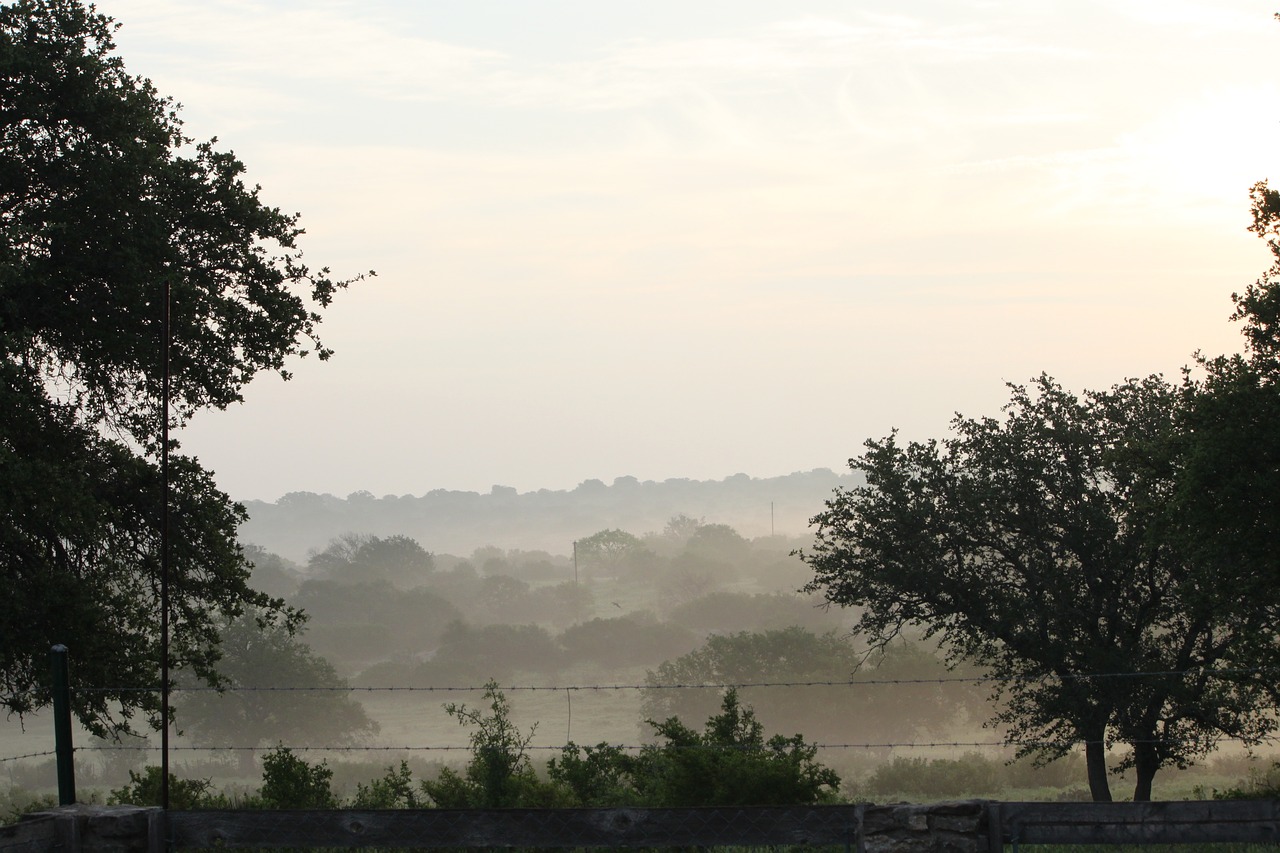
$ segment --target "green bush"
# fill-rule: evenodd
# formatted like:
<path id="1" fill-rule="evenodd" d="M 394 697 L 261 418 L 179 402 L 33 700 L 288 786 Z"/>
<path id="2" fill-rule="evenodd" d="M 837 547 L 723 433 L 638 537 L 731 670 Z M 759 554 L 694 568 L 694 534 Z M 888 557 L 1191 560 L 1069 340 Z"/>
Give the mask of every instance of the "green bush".
<path id="1" fill-rule="evenodd" d="M 925 799 L 943 799 L 969 795 L 991 794 L 1003 788 L 1000 762 L 988 759 L 976 753 L 968 753 L 958 759 L 936 759 L 897 757 L 876 769 L 864 787 L 871 795 L 910 795 Z"/>
<path id="2" fill-rule="evenodd" d="M 397 768 L 389 766 L 384 776 L 380 779 L 372 780 L 368 786 L 358 783 L 356 795 L 351 803 L 352 808 L 371 809 L 415 809 L 425 806 L 423 798 L 414 787 L 411 772 L 406 761 L 402 760 Z"/>
<path id="3" fill-rule="evenodd" d="M 421 790 L 440 808 L 482 808 L 545 807 L 564 805 L 557 789 L 538 779 L 526 751 L 534 732 L 522 734 L 510 718 L 510 705 L 493 680 L 486 684 L 484 698 L 489 704 L 489 713 L 452 702 L 444 706 L 447 713 L 464 726 L 470 728 L 471 759 L 461 774 L 446 767 L 435 781 L 423 781 Z"/>
<path id="4" fill-rule="evenodd" d="M 741 706 L 735 689 L 725 693 L 720 713 L 711 717 L 700 734 L 673 716 L 661 723 L 648 722 L 665 743 L 645 746 L 634 757 L 604 743 L 581 754 L 573 743 L 566 747 L 559 761 L 549 763 L 549 777 L 567 790 L 579 805 L 637 805 L 661 807 L 775 805 L 806 804 L 831 801 L 840 785 L 838 774 L 815 761 L 817 747 L 804 742 L 802 736 L 764 738 L 763 725 L 757 721 L 751 708 Z"/>
<path id="5" fill-rule="evenodd" d="M 255 805 L 269 809 L 328 809 L 337 807 L 337 802 L 331 790 L 332 770 L 323 762 L 315 766 L 294 755 L 290 749 L 280 746 L 265 755 L 263 761 L 263 784 Z"/>
<path id="6" fill-rule="evenodd" d="M 169 777 L 169 808 L 176 810 L 188 810 L 206 808 L 224 808 L 229 806 L 228 798 L 222 793 L 213 790 L 211 779 L 180 779 L 170 772 Z M 107 801 L 109 805 L 127 804 L 141 806 L 162 806 L 162 768 L 148 765 L 141 774 L 133 770 L 129 770 L 129 783 L 119 789 L 111 791 Z"/>
<path id="7" fill-rule="evenodd" d="M 1214 799 L 1222 800 L 1231 799 L 1275 799 L 1280 798 L 1280 761 L 1261 771 L 1254 769 L 1250 771 L 1248 778 L 1239 785 L 1221 791 L 1213 790 L 1212 795 Z"/>

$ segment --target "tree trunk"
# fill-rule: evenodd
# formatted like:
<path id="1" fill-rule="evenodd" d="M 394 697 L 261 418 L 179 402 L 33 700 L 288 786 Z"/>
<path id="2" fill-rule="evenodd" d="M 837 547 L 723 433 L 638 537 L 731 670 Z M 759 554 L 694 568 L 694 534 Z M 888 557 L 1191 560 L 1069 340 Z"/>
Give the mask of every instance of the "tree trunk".
<path id="1" fill-rule="evenodd" d="M 1097 737 L 1085 740 L 1087 773 L 1092 799 L 1096 802 L 1112 802 L 1112 796 L 1110 791 L 1106 764 L 1105 743 L 1101 733 Z"/>
<path id="2" fill-rule="evenodd" d="M 1153 778 L 1160 765 L 1157 759 L 1154 746 L 1147 744 L 1138 744 L 1134 746 L 1136 780 L 1133 801 L 1138 802 L 1150 801 Z"/>

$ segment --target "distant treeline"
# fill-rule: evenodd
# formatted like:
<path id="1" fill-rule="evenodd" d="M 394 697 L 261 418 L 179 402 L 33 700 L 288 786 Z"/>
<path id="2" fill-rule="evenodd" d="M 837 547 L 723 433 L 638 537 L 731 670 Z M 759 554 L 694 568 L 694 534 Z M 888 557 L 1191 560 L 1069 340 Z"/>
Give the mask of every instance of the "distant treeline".
<path id="1" fill-rule="evenodd" d="M 732 526 L 747 538 L 777 534 L 793 536 L 803 534 L 834 488 L 856 486 L 861 478 L 822 469 L 769 478 L 754 478 L 742 473 L 720 480 L 669 479 L 659 482 L 619 476 L 611 485 L 591 478 L 571 490 L 522 492 L 497 484 L 486 494 L 438 489 L 419 496 L 376 496 L 364 491 L 343 497 L 305 492 L 289 493 L 275 502 L 246 501 L 249 519 L 240 530 L 240 539 L 295 560 L 304 560 L 309 549 L 340 534 L 355 531 L 383 536 L 401 534 L 429 544 L 433 552 L 468 553 L 483 545 L 545 550 L 555 554 L 570 554 L 573 542 L 602 529 L 615 528 L 638 532 L 657 531 L 676 513 Z"/>

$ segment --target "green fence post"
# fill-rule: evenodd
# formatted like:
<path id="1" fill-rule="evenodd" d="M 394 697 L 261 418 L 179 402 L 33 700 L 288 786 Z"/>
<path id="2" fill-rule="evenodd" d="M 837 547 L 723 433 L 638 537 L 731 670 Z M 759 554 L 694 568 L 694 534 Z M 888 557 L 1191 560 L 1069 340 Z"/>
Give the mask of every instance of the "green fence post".
<path id="1" fill-rule="evenodd" d="M 74 771 L 69 682 L 67 657 L 68 651 L 66 645 L 56 644 L 51 649 L 56 765 L 60 806 L 76 803 Z"/>

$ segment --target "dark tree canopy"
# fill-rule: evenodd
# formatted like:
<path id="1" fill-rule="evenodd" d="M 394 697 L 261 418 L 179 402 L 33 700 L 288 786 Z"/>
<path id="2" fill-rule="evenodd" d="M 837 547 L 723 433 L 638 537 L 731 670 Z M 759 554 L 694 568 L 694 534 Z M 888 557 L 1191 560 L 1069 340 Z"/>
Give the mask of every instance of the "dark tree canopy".
<path id="1" fill-rule="evenodd" d="M 1043 376 L 1030 389 L 1015 386 L 1003 419 L 956 419 L 946 441 L 900 445 L 894 436 L 867 444 L 867 452 L 850 463 L 867 476 L 866 486 L 838 491 L 817 518 L 817 545 L 804 557 L 816 574 L 810 586 L 835 603 L 863 608 L 856 629 L 877 643 L 887 642 L 908 625 L 920 625 L 955 654 L 991 668 L 1003 706 L 996 719 L 1022 751 L 1052 760 L 1084 742 L 1094 798 L 1109 799 L 1105 748 L 1115 742 L 1129 747 L 1119 766 L 1136 768 L 1135 799 L 1149 798 L 1151 779 L 1161 766 L 1183 766 L 1210 749 L 1218 734 L 1254 742 L 1274 728 L 1272 679 L 1253 668 L 1275 663 L 1276 610 L 1249 605 L 1244 597 L 1258 584 L 1249 567 L 1186 549 L 1182 529 L 1187 513 L 1174 499 L 1187 458 L 1181 417 L 1193 392 L 1151 377 L 1078 398 Z"/>
<path id="2" fill-rule="evenodd" d="M 178 716 L 185 733 L 195 736 L 201 745 L 240 747 L 278 743 L 287 741 L 329 745 L 347 745 L 378 729 L 357 701 L 342 689 L 348 686 L 329 661 L 315 654 L 298 636 L 280 626 L 260 626 L 248 612 L 221 630 L 220 691 L 200 690 L 177 693 L 180 703 Z M 278 690 L 261 688 L 312 688 L 316 690 Z"/>
<path id="3" fill-rule="evenodd" d="M 408 588 L 424 584 L 434 569 L 434 557 L 415 540 L 402 534 L 383 538 L 367 534 L 346 534 L 331 541 L 326 548 L 311 555 L 307 565 L 314 576 L 350 583 L 384 580 Z"/>
<path id="4" fill-rule="evenodd" d="M 150 693 L 116 692 L 158 683 L 157 586 L 161 510 L 162 330 L 164 285 L 171 285 L 173 425 L 203 409 L 239 402 L 244 385 L 263 369 L 284 374 L 288 358 L 312 352 L 328 357 L 316 334 L 319 312 L 346 283 L 307 269 L 297 248 L 298 218 L 262 204 L 235 155 L 185 137 L 173 101 L 158 94 L 148 80 L 129 74 L 113 49 L 113 21 L 77 0 L 20 0 L 0 6 L 0 557 L 6 592 L 0 630 L 0 703 L 19 712 L 47 702 L 47 648 L 58 641 L 71 647 L 75 683 L 109 689 L 106 693 L 76 693 L 80 719 L 98 732 L 126 723 L 132 710 L 155 711 L 157 699 Z M 216 657 L 217 625 L 249 604 L 277 612 L 281 605 L 253 591 L 234 533 L 244 516 L 193 458 L 172 460 L 174 663 L 207 676 Z"/>

